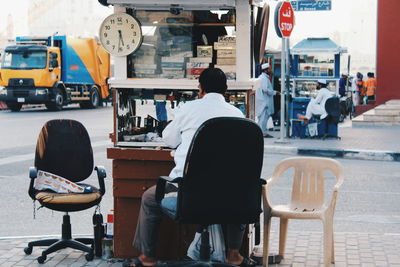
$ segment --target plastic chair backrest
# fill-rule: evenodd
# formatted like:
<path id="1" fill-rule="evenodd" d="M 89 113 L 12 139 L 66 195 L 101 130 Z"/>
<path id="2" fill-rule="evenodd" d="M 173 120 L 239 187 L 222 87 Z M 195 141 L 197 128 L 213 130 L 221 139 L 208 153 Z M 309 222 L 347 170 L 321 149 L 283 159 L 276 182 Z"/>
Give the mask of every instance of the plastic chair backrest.
<path id="1" fill-rule="evenodd" d="M 63 119 L 59 120 L 53 120 L 49 121 L 43 126 L 38 138 L 35 156 L 35 167 L 39 170 L 41 170 L 55 174 L 65 178 L 73 182 L 79 182 L 89 177 L 93 170 L 93 154 L 90 139 L 86 129 L 80 122 L 72 120 Z"/>
<path id="2" fill-rule="evenodd" d="M 212 118 L 201 125 L 194 136 L 186 158 L 183 181 L 179 187 L 178 200 L 177 220 L 186 223 L 205 224 L 228 223 L 249 223 L 257 221 L 261 212 L 261 173 L 264 149 L 262 132 L 258 125 L 251 120 L 231 117 Z"/>
<path id="3" fill-rule="evenodd" d="M 290 207 L 293 209 L 306 210 L 316 210 L 323 206 L 325 201 L 325 171 L 330 170 L 337 178 L 341 177 L 341 167 L 337 161 L 328 158 L 306 157 L 295 157 L 286 159 L 280 162 L 278 166 L 275 168 L 271 182 L 274 183 L 290 168 L 294 168 L 294 172 Z"/>

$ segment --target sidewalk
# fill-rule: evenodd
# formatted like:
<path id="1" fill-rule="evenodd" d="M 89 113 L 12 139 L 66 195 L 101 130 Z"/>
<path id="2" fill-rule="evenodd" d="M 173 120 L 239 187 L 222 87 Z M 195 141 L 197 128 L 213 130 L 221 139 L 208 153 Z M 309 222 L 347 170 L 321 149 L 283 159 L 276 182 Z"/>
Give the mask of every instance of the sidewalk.
<path id="1" fill-rule="evenodd" d="M 383 266 L 400 267 L 400 234 L 382 234 L 360 233 L 351 233 L 335 232 L 335 258 L 336 262 L 334 266 L 339 267 L 343 267 L 360 266 L 364 267 Z M 92 266 L 105 267 L 114 267 L 122 265 L 122 260 L 118 259 L 103 260 L 100 258 L 95 258 L 92 262 L 87 262 L 83 253 L 70 249 L 66 249 L 50 254 L 44 264 L 38 264 L 36 259 L 40 254 L 42 248 L 34 248 L 31 255 L 25 255 L 23 249 L 31 239 L 23 238 L 21 239 L 0 239 L 0 266 L 5 267 L 14 266 L 67 267 L 65 266 L 76 267 Z M 322 245 L 322 232 L 303 232 L 288 231 L 285 259 L 284 258 L 279 265 L 271 265 L 269 266 L 290 267 L 298 267 L 302 266 L 306 267 L 323 266 Z M 277 254 L 278 250 L 278 241 L 277 232 L 272 231 L 270 249 L 270 253 Z"/>
<path id="2" fill-rule="evenodd" d="M 392 161 L 400 161 L 400 144 L 399 140 L 400 132 L 400 127 L 396 126 L 386 127 L 379 126 L 351 127 L 351 121 L 339 125 L 338 135 L 342 138 L 340 139 L 329 138 L 324 140 L 320 139 L 298 138 L 288 138 L 284 140 L 288 143 L 279 143 L 280 131 L 274 131 L 269 133 L 276 138 L 264 138 L 265 153 L 272 154 L 304 155 L 315 156 L 321 156 L 352 159 Z"/>
<path id="3" fill-rule="evenodd" d="M 400 161 L 400 142 L 398 142 L 400 134 L 400 127 L 351 127 L 351 121 L 340 125 L 339 134 L 342 140 L 330 139 L 323 140 L 315 139 L 301 139 L 289 138 L 287 143 L 277 143 L 280 132 L 270 132 L 276 138 L 265 138 L 265 154 L 310 155 L 369 160 Z M 335 232 L 335 258 L 337 267 L 346 266 L 360 266 L 364 267 L 381 266 L 387 266 L 400 267 L 400 234 L 361 233 Z M 70 249 L 66 249 L 50 254 L 44 264 L 38 264 L 36 260 L 43 248 L 34 248 L 31 255 L 25 255 L 23 249 L 29 241 L 39 239 L 37 238 L 0 238 L 0 266 L 4 267 L 13 266 L 38 266 L 45 267 L 52 266 L 63 267 L 67 266 L 76 267 L 91 266 L 110 267 L 121 266 L 122 259 L 115 259 L 105 260 L 97 258 L 90 262 L 86 261 L 84 253 Z M 304 266 L 309 267 L 322 266 L 322 232 L 296 231 L 289 230 L 288 235 L 285 259 L 278 265 L 269 265 L 286 267 L 291 266 Z M 274 254 L 278 253 L 278 234 L 276 230 L 271 232 L 271 239 L 270 252 Z"/>

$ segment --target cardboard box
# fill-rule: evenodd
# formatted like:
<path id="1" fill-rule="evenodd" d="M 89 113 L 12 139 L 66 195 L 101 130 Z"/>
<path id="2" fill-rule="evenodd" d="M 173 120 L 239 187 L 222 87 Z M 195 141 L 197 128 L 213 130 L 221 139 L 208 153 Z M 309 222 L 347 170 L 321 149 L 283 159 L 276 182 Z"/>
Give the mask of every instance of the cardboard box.
<path id="1" fill-rule="evenodd" d="M 232 80 L 236 79 L 236 65 L 216 65 L 213 67 L 218 68 L 220 68 L 225 74 L 227 77 L 227 79 Z"/>
<path id="2" fill-rule="evenodd" d="M 220 65 L 236 65 L 236 58 L 217 58 L 217 64 Z"/>
<path id="3" fill-rule="evenodd" d="M 186 63 L 186 67 L 187 69 L 190 68 L 204 68 L 204 69 L 209 67 L 209 63 L 205 63 L 189 62 L 190 63 Z"/>
<path id="4" fill-rule="evenodd" d="M 218 38 L 218 42 L 221 43 L 236 43 L 236 36 L 230 36 L 227 35 L 223 36 L 219 36 Z"/>
<path id="5" fill-rule="evenodd" d="M 188 68 L 186 71 L 187 75 L 199 75 L 206 69 L 204 68 Z"/>
<path id="6" fill-rule="evenodd" d="M 161 65 L 162 68 L 165 69 L 183 69 L 184 67 L 184 62 L 162 62 Z"/>
<path id="7" fill-rule="evenodd" d="M 236 49 L 236 43 L 226 43 L 214 42 L 214 48 L 215 50 L 222 49 Z"/>
<path id="8" fill-rule="evenodd" d="M 141 69 L 157 69 L 157 64 L 142 64 L 136 63 L 135 62 L 134 67 L 136 70 Z"/>
<path id="9" fill-rule="evenodd" d="M 221 49 L 217 50 L 217 58 L 235 58 L 236 56 L 236 49 Z"/>
<path id="10" fill-rule="evenodd" d="M 197 46 L 197 57 L 212 57 L 213 55 L 213 47 L 211 46 Z"/>
<path id="11" fill-rule="evenodd" d="M 189 62 L 198 63 L 212 63 L 212 58 L 210 57 L 191 57 L 190 59 L 189 57 Z"/>

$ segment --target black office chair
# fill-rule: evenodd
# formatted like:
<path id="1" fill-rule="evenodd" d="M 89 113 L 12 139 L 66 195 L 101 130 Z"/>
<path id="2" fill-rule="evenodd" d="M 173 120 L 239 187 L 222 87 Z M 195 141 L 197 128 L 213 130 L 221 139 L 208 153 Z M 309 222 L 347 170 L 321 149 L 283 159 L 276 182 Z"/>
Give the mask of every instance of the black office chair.
<path id="1" fill-rule="evenodd" d="M 328 115 L 325 119 L 326 120 L 325 131 L 323 138 L 331 137 L 339 139 L 341 138 L 338 135 L 338 124 L 340 120 L 341 112 L 340 103 L 340 99 L 337 97 L 332 97 L 328 99 L 327 100 L 325 104 L 325 109 Z"/>
<path id="2" fill-rule="evenodd" d="M 249 224 L 258 222 L 261 211 L 261 204 L 262 185 L 266 182 L 260 178 L 263 160 L 264 146 L 264 141 L 261 129 L 252 121 L 247 119 L 226 117 L 221 117 L 208 120 L 201 125 L 194 136 L 187 155 L 183 177 L 174 179 L 162 176 L 158 181 L 156 192 L 157 201 L 161 202 L 164 196 L 164 189 L 167 181 L 177 183 L 179 187 L 177 196 L 176 211 L 171 213 L 170 206 L 165 213 L 180 223 L 201 225 L 202 230 L 201 234 L 200 259 L 205 262 L 210 262 L 210 252 L 208 226 L 214 224 Z"/>
<path id="3" fill-rule="evenodd" d="M 29 242 L 27 247 L 23 250 L 27 254 L 31 254 L 34 246 L 48 246 L 37 259 L 39 263 L 43 263 L 46 259 L 48 254 L 67 247 L 87 252 L 85 256 L 88 261 L 92 260 L 94 256 L 93 245 L 93 238 L 80 238 L 72 239 L 70 219 L 68 212 L 72 212 L 84 210 L 99 204 L 105 192 L 104 178 L 107 176 L 104 168 L 100 166 L 94 167 L 97 172 L 100 189 L 91 186 L 93 192 L 89 193 L 57 193 L 50 191 L 39 191 L 34 188 L 34 184 L 38 170 L 40 170 L 58 175 L 80 185 L 88 186 L 86 184 L 78 183 L 89 177 L 93 170 L 93 154 L 89 136 L 84 126 L 77 121 L 71 120 L 51 120 L 44 125 L 39 135 L 36 148 L 35 159 L 35 167 L 31 167 L 29 174 L 30 178 L 29 195 L 33 200 L 38 200 L 42 206 L 54 210 L 64 212 L 61 239 L 48 239 Z"/>

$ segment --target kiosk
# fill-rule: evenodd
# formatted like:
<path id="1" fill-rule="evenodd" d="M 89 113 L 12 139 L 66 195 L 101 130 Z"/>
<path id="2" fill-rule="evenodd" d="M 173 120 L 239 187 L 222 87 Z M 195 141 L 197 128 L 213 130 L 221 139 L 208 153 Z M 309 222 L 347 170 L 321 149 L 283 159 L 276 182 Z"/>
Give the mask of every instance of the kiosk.
<path id="1" fill-rule="evenodd" d="M 257 31 L 263 31 L 263 21 L 267 16 L 261 16 L 263 5 L 262 1 L 222 0 L 218 1 L 212 0 L 194 1 L 188 0 L 158 1 L 142 0 L 107 0 L 100 3 L 114 5 L 114 14 L 104 20 L 100 33 L 102 42 L 113 56 L 114 76 L 108 81 L 113 91 L 114 101 L 114 130 L 110 136 L 114 146 L 107 149 L 107 157 L 113 160 L 114 236 L 114 256 L 127 258 L 138 256 L 138 251 L 132 248 L 132 244 L 143 192 L 156 183 L 157 176 L 168 175 L 174 164 L 170 149 L 166 148 L 158 137 L 166 123 L 139 111 L 141 101 L 151 101 L 166 102 L 174 107 L 197 96 L 198 78 L 201 72 L 210 66 L 222 69 L 228 77 L 228 89 L 226 100 L 241 109 L 247 117 L 254 118 L 254 105 L 255 69 L 259 62 L 257 52 L 260 46 L 255 46 L 252 36 Z M 194 235 L 194 228 L 178 225 L 166 218 L 161 227 L 159 248 L 157 257 L 161 259 L 182 259 Z M 127 23 L 126 27 L 131 28 L 131 35 L 125 35 L 124 29 L 116 29 L 113 23 Z M 155 138 L 150 140 L 149 133 Z M 248 253 L 248 247 L 243 250 Z"/>
<path id="2" fill-rule="evenodd" d="M 291 73 L 291 93 L 292 99 L 290 106 L 289 116 L 291 124 L 291 137 L 305 137 L 306 133 L 305 127 L 301 121 L 297 120 L 297 114 L 299 113 L 304 115 L 310 98 L 316 96 L 317 92 L 316 87 L 318 79 L 325 79 L 328 83 L 327 87 L 334 95 L 338 95 L 340 74 L 340 62 L 341 54 L 346 53 L 347 49 L 336 44 L 328 38 L 307 38 L 292 47 L 290 50 L 292 64 Z"/>

